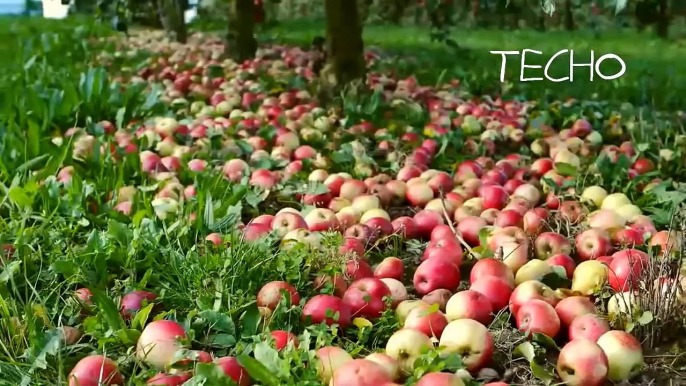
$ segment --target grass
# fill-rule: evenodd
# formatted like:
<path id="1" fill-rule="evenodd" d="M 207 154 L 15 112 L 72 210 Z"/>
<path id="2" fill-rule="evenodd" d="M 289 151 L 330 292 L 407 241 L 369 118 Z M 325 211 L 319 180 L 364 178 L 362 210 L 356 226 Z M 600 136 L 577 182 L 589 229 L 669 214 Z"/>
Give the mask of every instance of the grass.
<path id="1" fill-rule="evenodd" d="M 508 94 L 537 99 L 550 97 L 607 100 L 654 106 L 667 109 L 681 109 L 685 100 L 686 90 L 686 47 L 656 39 L 648 33 L 639 34 L 632 30 L 604 32 L 597 40 L 590 31 L 567 32 L 563 31 L 538 32 L 529 30 L 506 31 L 471 29 L 455 29 L 450 35 L 469 52 L 455 52 L 444 44 L 430 41 L 428 27 L 376 25 L 367 25 L 364 29 L 364 40 L 367 47 L 377 46 L 384 50 L 398 54 L 400 59 L 392 66 L 406 76 L 414 75 L 427 84 L 436 84 L 440 79 L 461 78 L 477 93 L 496 90 L 509 89 Z M 606 81 L 595 78 L 592 83 L 589 78 L 588 68 L 577 68 L 574 72 L 574 82 L 555 83 L 546 81 L 519 83 L 521 66 L 519 58 L 510 57 L 507 64 L 506 85 L 501 85 L 499 80 L 501 56 L 489 53 L 494 50 L 518 50 L 531 49 L 543 52 L 542 55 L 527 55 L 527 64 L 544 66 L 553 55 L 563 49 L 574 50 L 577 61 L 589 61 L 591 49 L 597 58 L 608 53 L 614 53 L 622 58 L 627 68 L 625 75 L 616 80 Z M 322 22 L 301 20 L 290 21 L 286 20 L 264 33 L 264 37 L 287 43 L 308 46 L 314 36 L 323 35 L 326 27 Z M 556 78 L 569 76 L 569 57 L 565 54 L 551 64 L 550 74 Z M 603 64 L 602 71 L 606 74 L 615 74 L 620 67 L 608 61 Z M 526 77 L 542 76 L 542 70 L 527 70 Z M 416 58 L 416 63 L 407 63 L 408 58 Z"/>

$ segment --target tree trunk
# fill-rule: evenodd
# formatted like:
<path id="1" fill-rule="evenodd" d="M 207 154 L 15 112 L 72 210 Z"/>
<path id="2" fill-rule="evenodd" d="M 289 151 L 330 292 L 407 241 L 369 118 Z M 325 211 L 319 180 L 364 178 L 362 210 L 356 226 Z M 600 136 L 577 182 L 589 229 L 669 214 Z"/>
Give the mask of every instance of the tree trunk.
<path id="1" fill-rule="evenodd" d="M 345 0 L 325 0 L 325 7 L 327 26 L 327 49 L 329 64 L 333 78 L 333 86 L 340 87 L 356 80 L 363 80 L 366 70 L 366 63 L 364 57 L 364 48 L 362 36 L 362 28 L 357 7 L 357 1 Z"/>
<path id="2" fill-rule="evenodd" d="M 403 16 L 404 16 L 408 1 L 406 0 L 393 0 L 392 8 L 391 13 L 391 22 L 397 25 L 401 24 Z"/>
<path id="3" fill-rule="evenodd" d="M 668 9 L 668 4 L 667 0 L 658 0 L 658 18 L 656 28 L 657 36 L 663 39 L 667 39 L 669 32 L 669 25 L 670 23 Z"/>
<path id="4" fill-rule="evenodd" d="M 570 31 L 575 29 L 574 16 L 572 2 L 571 0 L 565 0 L 564 3 L 564 26 L 566 30 Z"/>
<path id="5" fill-rule="evenodd" d="M 227 54 L 235 60 L 239 62 L 254 58 L 257 50 L 257 42 L 254 35 L 255 25 L 255 6 L 253 0 L 232 0 L 229 9 L 229 30 L 227 38 Z"/>
<path id="6" fill-rule="evenodd" d="M 187 43 L 187 29 L 184 18 L 184 10 L 182 2 L 184 0 L 158 0 L 158 4 L 160 15 L 164 28 L 169 32 L 173 32 L 175 36 L 175 40 L 180 43 Z"/>

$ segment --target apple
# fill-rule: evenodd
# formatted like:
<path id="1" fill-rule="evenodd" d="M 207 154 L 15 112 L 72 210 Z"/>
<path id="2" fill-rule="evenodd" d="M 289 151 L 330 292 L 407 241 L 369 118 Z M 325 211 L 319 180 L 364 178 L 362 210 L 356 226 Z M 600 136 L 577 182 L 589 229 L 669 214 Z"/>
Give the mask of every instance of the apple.
<path id="1" fill-rule="evenodd" d="M 579 292 L 585 295 L 590 295 L 607 283 L 609 273 L 608 266 L 597 260 L 588 260 L 580 263 L 574 272 L 571 289 L 576 292 Z"/>
<path id="2" fill-rule="evenodd" d="M 400 369 L 397 360 L 384 353 L 375 352 L 366 356 L 364 359 L 374 362 L 382 366 L 391 380 L 398 380 L 400 377 Z"/>
<path id="3" fill-rule="evenodd" d="M 279 330 L 269 332 L 271 337 L 274 341 L 275 347 L 277 351 L 280 351 L 289 345 L 291 342 L 296 349 L 299 344 L 297 337 L 291 332 Z"/>
<path id="4" fill-rule="evenodd" d="M 606 332 L 610 331 L 610 327 L 608 322 L 600 316 L 593 313 L 588 313 L 582 315 L 576 316 L 569 325 L 568 334 L 569 340 L 585 339 L 595 342 Z"/>
<path id="5" fill-rule="evenodd" d="M 623 219 L 628 222 L 632 222 L 635 218 L 643 215 L 642 210 L 638 206 L 631 204 L 627 205 L 624 205 L 616 209 L 615 208 L 615 212 Z"/>
<path id="6" fill-rule="evenodd" d="M 427 210 L 421 210 L 415 214 L 413 218 L 417 226 L 419 236 L 426 239 L 430 238 L 431 233 L 435 227 L 444 224 L 444 219 L 443 215 L 433 211 Z"/>
<path id="7" fill-rule="evenodd" d="M 393 227 L 391 222 L 389 219 L 378 216 L 373 217 L 369 218 L 365 218 L 365 216 L 368 212 L 361 218 L 361 222 L 370 227 L 376 239 L 380 239 L 386 236 L 393 234 Z"/>
<path id="8" fill-rule="evenodd" d="M 493 311 L 491 303 L 489 299 L 481 293 L 471 290 L 466 290 L 455 293 L 448 301 L 445 307 L 447 320 L 451 321 L 459 319 L 473 319 L 487 326 L 493 319 Z"/>
<path id="9" fill-rule="evenodd" d="M 364 359 L 354 359 L 345 363 L 334 372 L 329 384 L 329 386 L 376 386 L 393 381 L 386 369 L 378 363 Z"/>
<path id="10" fill-rule="evenodd" d="M 158 320 L 150 323 L 145 327 L 138 340 L 136 348 L 136 356 L 141 360 L 146 362 L 160 371 L 165 369 L 166 366 L 170 365 L 177 351 L 181 350 L 184 346 L 178 339 L 186 339 L 186 333 L 183 327 L 174 321 L 168 320 Z"/>
<path id="11" fill-rule="evenodd" d="M 281 248 L 288 249 L 293 247 L 293 246 L 301 244 L 313 249 L 319 249 L 321 246 L 321 241 L 322 237 L 319 232 L 312 232 L 307 229 L 298 228 L 290 231 L 283 236 L 281 244 Z"/>
<path id="12" fill-rule="evenodd" d="M 339 229 L 339 223 L 335 213 L 332 210 L 324 208 L 315 208 L 306 215 L 304 219 L 310 231 L 322 231 L 335 230 Z"/>
<path id="13" fill-rule="evenodd" d="M 431 338 L 419 331 L 412 329 L 405 329 L 403 328 L 395 332 L 388 340 L 386 346 L 386 354 L 397 361 L 401 371 L 405 375 L 409 375 L 413 373 L 415 368 L 415 361 L 423 354 L 434 347 Z"/>
<path id="14" fill-rule="evenodd" d="M 584 296 L 570 296 L 559 301 L 559 303 L 554 307 L 563 326 L 570 326 L 573 320 L 581 315 L 592 314 L 597 314 L 597 309 L 590 299 Z"/>
<path id="15" fill-rule="evenodd" d="M 524 183 L 515 189 L 512 195 L 514 197 L 520 197 L 525 199 L 531 207 L 535 207 L 540 202 L 541 198 L 541 193 L 538 188 L 533 185 L 529 183 Z"/>
<path id="16" fill-rule="evenodd" d="M 124 377 L 119 373 L 117 365 L 112 359 L 99 355 L 89 355 L 80 360 L 72 370 L 69 375 L 69 386 L 85 386 L 116 385 L 124 385 Z"/>
<path id="17" fill-rule="evenodd" d="M 538 211 L 534 210 L 529 210 L 523 215 L 522 222 L 522 227 L 528 235 L 538 235 L 545 225 L 545 218 L 540 215 Z"/>
<path id="18" fill-rule="evenodd" d="M 158 295 L 150 292 L 144 291 L 132 291 L 123 296 L 121 300 L 120 312 L 124 319 L 129 319 L 136 313 L 146 304 L 143 303 L 152 303 L 156 299 Z"/>
<path id="19" fill-rule="evenodd" d="M 415 221 L 413 218 L 405 216 L 401 216 L 392 221 L 391 224 L 393 228 L 393 234 L 399 235 L 405 239 L 415 239 L 419 237 L 419 230 Z"/>
<path id="20" fill-rule="evenodd" d="M 511 268 L 501 261 L 493 258 L 486 258 L 478 261 L 473 265 L 470 274 L 470 284 L 472 284 L 482 277 L 489 276 L 498 277 L 510 285 L 510 287 L 514 288 L 515 278 Z"/>
<path id="21" fill-rule="evenodd" d="M 435 227 L 432 231 L 430 237 L 430 241 L 437 241 L 441 239 L 456 239 L 450 226 L 443 224 Z"/>
<path id="22" fill-rule="evenodd" d="M 329 201 L 328 208 L 329 209 L 337 213 L 341 211 L 342 209 L 346 207 L 351 206 L 351 202 L 348 200 L 344 198 L 338 197 L 334 197 Z"/>
<path id="23" fill-rule="evenodd" d="M 615 210 L 607 209 L 601 209 L 596 211 L 589 214 L 587 222 L 591 228 L 597 228 L 605 230 L 609 232 L 613 232 L 624 228 L 627 222 L 625 218 L 617 213 Z"/>
<path id="24" fill-rule="evenodd" d="M 524 266 L 528 262 L 529 250 L 529 242 L 525 241 L 521 242 L 512 240 L 501 243 L 495 251 L 495 257 L 500 259 L 511 269 L 514 274 L 516 274 L 520 268 Z"/>
<path id="25" fill-rule="evenodd" d="M 465 384 L 461 378 L 454 374 L 442 372 L 433 372 L 424 374 L 415 384 L 415 386 L 464 386 Z"/>
<path id="26" fill-rule="evenodd" d="M 377 209 L 381 208 L 381 203 L 378 197 L 373 195 L 360 195 L 362 196 L 355 197 L 352 201 L 352 206 L 361 213 L 364 213 L 373 209 Z"/>
<path id="27" fill-rule="evenodd" d="M 591 228 L 579 234 L 575 237 L 575 246 L 580 260 L 584 261 L 592 259 L 596 257 L 610 254 L 613 249 L 609 233 L 605 230 L 600 228 Z"/>
<path id="28" fill-rule="evenodd" d="M 438 345 L 444 349 L 440 353 L 448 355 L 455 353 L 460 355 L 463 363 L 467 371 L 474 372 L 484 367 L 491 361 L 494 349 L 494 343 L 491 333 L 483 324 L 471 319 L 459 319 L 449 322 L 444 330 Z"/>
<path id="29" fill-rule="evenodd" d="M 644 235 L 641 231 L 628 227 L 627 228 L 618 230 L 612 234 L 612 241 L 613 245 L 621 247 L 626 247 L 631 248 L 645 244 L 643 235 Z"/>
<path id="30" fill-rule="evenodd" d="M 349 238 L 353 238 L 361 241 L 364 245 L 375 242 L 375 233 L 369 225 L 363 224 L 355 224 L 345 230 L 344 237 Z"/>
<path id="31" fill-rule="evenodd" d="M 402 281 L 404 277 L 405 268 L 402 260 L 396 257 L 386 257 L 382 262 L 378 264 L 374 270 L 374 277 L 381 279 L 386 278 L 390 278 Z"/>
<path id="32" fill-rule="evenodd" d="M 419 181 L 414 183 L 408 183 L 406 193 L 406 198 L 410 205 L 416 207 L 423 207 L 433 199 L 434 199 L 434 192 L 430 186 L 426 183 L 422 181 Z"/>
<path id="33" fill-rule="evenodd" d="M 569 255 L 565 254 L 557 254 L 547 259 L 546 262 L 552 267 L 558 266 L 564 268 L 565 273 L 567 278 L 570 279 L 573 277 L 573 273 L 576 266 L 575 262 Z"/>
<path id="34" fill-rule="evenodd" d="M 565 345 L 560 351 L 556 368 L 558 374 L 565 385 L 574 386 L 604 386 L 608 372 L 608 359 L 602 348 L 595 342 L 588 340 L 572 340 Z"/>
<path id="35" fill-rule="evenodd" d="M 347 289 L 347 284 L 343 277 L 339 275 L 331 276 L 325 275 L 321 275 L 316 277 L 313 283 L 315 291 L 319 291 L 327 287 L 333 289 L 333 294 L 338 297 L 342 297 Z"/>
<path id="36" fill-rule="evenodd" d="M 364 182 L 359 180 L 353 179 L 345 180 L 340 187 L 339 196 L 348 200 L 352 202 L 355 197 L 361 196 L 366 193 L 368 188 Z"/>
<path id="37" fill-rule="evenodd" d="M 638 290 L 638 284 L 643 270 L 647 268 L 650 263 L 649 255 L 639 250 L 628 249 L 615 253 L 609 267 L 608 282 L 613 289 L 618 292 L 623 292 L 631 290 Z"/>
<path id="38" fill-rule="evenodd" d="M 554 308 L 546 301 L 538 299 L 531 299 L 520 306 L 516 316 L 516 320 L 517 328 L 528 335 L 539 333 L 546 335 L 553 338 L 557 335 L 560 329 L 560 320 Z"/>
<path id="39" fill-rule="evenodd" d="M 416 292 L 420 295 L 425 295 L 437 289 L 445 289 L 453 291 L 459 286 L 461 277 L 459 267 L 450 260 L 444 260 L 440 258 L 434 258 L 423 261 L 416 270 L 413 278 L 413 282 Z"/>
<path id="40" fill-rule="evenodd" d="M 484 276 L 472 283 L 469 289 L 482 294 L 490 301 L 493 313 L 497 313 L 508 305 L 510 297 L 512 292 L 512 288 L 509 283 L 500 278 L 492 276 Z"/>
<path id="41" fill-rule="evenodd" d="M 400 325 L 403 325 L 408 314 L 414 309 L 420 307 L 427 309 L 431 306 L 429 304 L 421 300 L 415 299 L 410 300 L 406 300 L 399 303 L 395 310 L 396 317 L 398 320 Z"/>
<path id="42" fill-rule="evenodd" d="M 342 186 L 347 179 L 339 174 L 330 174 L 322 183 L 328 188 L 330 193 L 335 197 L 340 196 L 340 191 Z"/>
<path id="43" fill-rule="evenodd" d="M 422 297 L 422 301 L 426 302 L 427 304 L 432 305 L 437 304 L 442 312 L 445 312 L 446 310 L 447 303 L 452 295 L 452 292 L 446 289 L 437 289 L 427 294 Z"/>
<path id="44" fill-rule="evenodd" d="M 636 295 L 632 292 L 617 292 L 610 298 L 607 304 L 607 314 L 609 319 L 613 321 L 618 319 L 621 323 L 636 313 L 636 308 L 640 307 L 637 301 Z"/>
<path id="45" fill-rule="evenodd" d="M 348 352 L 341 348 L 333 346 L 325 346 L 316 351 L 318 374 L 323 384 L 328 385 L 335 372 L 345 364 L 353 360 L 353 359 Z"/>
<path id="46" fill-rule="evenodd" d="M 365 278 L 373 278 L 374 276 L 372 267 L 369 264 L 368 260 L 361 258 L 356 258 L 354 257 L 346 261 L 345 268 L 345 276 L 353 282 Z"/>
<path id="47" fill-rule="evenodd" d="M 591 203 L 597 208 L 601 207 L 604 200 L 608 195 L 606 190 L 599 186 L 590 186 L 585 188 L 581 195 L 582 202 Z"/>
<path id="48" fill-rule="evenodd" d="M 257 307 L 267 307 L 273 311 L 281 301 L 283 298 L 283 293 L 287 292 L 289 294 L 290 304 L 295 305 L 299 305 L 300 301 L 300 297 L 295 287 L 283 281 L 274 281 L 264 285 L 257 294 Z"/>
<path id="49" fill-rule="evenodd" d="M 539 260 L 535 259 L 529 261 L 520 268 L 517 272 L 515 276 L 515 287 L 527 281 L 536 280 L 540 280 L 547 275 L 554 272 L 552 266 L 547 263 L 547 261 Z"/>
<path id="50" fill-rule="evenodd" d="M 341 328 L 345 328 L 351 323 L 351 310 L 348 304 L 340 298 L 329 295 L 316 295 L 306 302 L 303 308 L 302 315 L 303 321 L 315 324 L 320 324 L 323 322 L 330 326 L 337 323 Z M 332 317 L 327 316 L 332 315 Z"/>
<path id="51" fill-rule="evenodd" d="M 375 319 L 381 316 L 386 306 L 384 298 L 391 296 L 391 292 L 388 286 L 382 280 L 375 278 L 362 278 L 352 283 L 346 291 L 342 299 L 344 304 L 350 308 L 353 316 L 357 317 L 361 317 L 369 319 Z"/>
<path id="52" fill-rule="evenodd" d="M 509 195 L 506 190 L 502 187 L 497 185 L 492 185 L 488 186 L 483 186 L 479 191 L 479 195 L 483 200 L 483 209 L 496 209 L 500 210 L 503 209 L 509 197 Z"/>
<path id="53" fill-rule="evenodd" d="M 407 300 L 408 296 L 407 290 L 404 284 L 398 280 L 390 278 L 383 278 L 379 279 L 390 289 L 391 307 L 393 308 L 397 307 L 397 305 L 403 301 Z"/>
<path id="54" fill-rule="evenodd" d="M 403 328 L 412 329 L 419 331 L 432 338 L 440 339 L 442 333 L 445 327 L 448 323 L 446 316 L 439 310 L 431 308 L 416 307 L 407 314 Z"/>
<path id="55" fill-rule="evenodd" d="M 355 256 L 360 257 L 364 257 L 365 253 L 365 243 L 358 239 L 345 237 L 342 245 L 340 245 L 338 251 L 340 255 L 349 257 L 354 258 Z"/>
<path id="56" fill-rule="evenodd" d="M 648 244 L 652 247 L 659 246 L 659 250 L 661 254 L 671 255 L 675 252 L 680 251 L 683 241 L 683 235 L 679 232 L 671 230 L 671 231 L 664 230 L 654 233 L 649 240 Z"/>
<path id="57" fill-rule="evenodd" d="M 537 299 L 545 301 L 554 307 L 557 305 L 560 300 L 556 292 L 546 285 L 539 281 L 534 280 L 530 280 L 522 283 L 515 288 L 510 297 L 509 304 L 509 308 L 512 315 L 516 315 L 523 304 L 527 303 L 530 299 Z"/>
<path id="58" fill-rule="evenodd" d="M 639 374 L 642 369 L 644 359 L 641 344 L 637 339 L 627 332 L 616 330 L 605 332 L 598 340 L 597 344 L 601 347 L 608 359 L 608 379 L 616 383 L 632 379 Z"/>
<path id="59" fill-rule="evenodd" d="M 181 386 L 191 378 L 191 374 L 174 374 L 158 373 L 152 377 L 147 380 L 146 385 L 153 385 L 176 386 Z M 88 383 L 79 383 L 79 385 L 85 385 Z"/>
<path id="60" fill-rule="evenodd" d="M 434 258 L 440 258 L 440 259 L 452 262 L 457 266 L 462 265 L 463 254 L 460 242 L 453 237 L 435 240 L 430 242 L 424 252 L 421 260 L 424 261 Z"/>
<path id="61" fill-rule="evenodd" d="M 606 209 L 615 210 L 623 206 L 632 204 L 626 195 L 622 193 L 613 193 L 606 196 L 602 202 L 600 209 Z"/>
<path id="62" fill-rule="evenodd" d="M 460 220 L 457 225 L 456 229 L 466 243 L 473 247 L 480 245 L 480 241 L 479 234 L 487 225 L 486 221 L 483 218 L 475 216 L 469 216 Z"/>
<path id="63" fill-rule="evenodd" d="M 535 254 L 538 259 L 545 260 L 557 254 L 571 254 L 571 246 L 569 241 L 561 234 L 554 232 L 544 232 L 537 237 L 534 243 Z"/>

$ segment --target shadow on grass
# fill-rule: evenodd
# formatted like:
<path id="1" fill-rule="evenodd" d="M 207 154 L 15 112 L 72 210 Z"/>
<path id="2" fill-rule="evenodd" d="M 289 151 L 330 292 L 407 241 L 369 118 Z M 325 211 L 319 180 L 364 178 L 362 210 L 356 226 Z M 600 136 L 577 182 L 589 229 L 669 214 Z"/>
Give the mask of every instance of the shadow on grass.
<path id="1" fill-rule="evenodd" d="M 415 75 L 423 84 L 434 84 L 439 81 L 460 78 L 475 94 L 493 92 L 538 99 L 561 99 L 566 98 L 593 99 L 649 105 L 664 109 L 682 109 L 686 90 L 686 48 L 631 31 L 607 31 L 597 38 L 589 31 L 573 32 L 553 31 L 542 33 L 528 30 L 506 31 L 482 30 L 455 30 L 451 37 L 467 50 L 458 52 L 441 43 L 430 41 L 427 27 L 368 25 L 363 33 L 366 47 L 377 46 L 384 51 L 399 56 L 388 66 L 402 76 Z M 556 83 L 548 80 L 527 82 L 520 82 L 521 56 L 508 56 L 504 84 L 499 81 L 502 60 L 500 55 L 489 53 L 494 50 L 520 51 L 524 49 L 540 50 L 543 55 L 527 54 L 525 64 L 545 67 L 552 56 L 563 49 L 574 50 L 574 63 L 589 63 L 592 49 L 596 60 L 603 55 L 613 53 L 622 58 L 627 68 L 624 75 L 614 80 L 602 80 L 596 74 L 591 82 L 589 67 L 575 67 L 572 82 L 567 81 Z M 281 43 L 307 46 L 315 35 L 324 35 L 324 21 L 302 21 L 284 21 L 263 34 L 264 38 Z M 569 53 L 556 58 L 550 66 L 549 75 L 555 78 L 569 77 L 570 71 Z M 621 67 L 615 60 L 605 60 L 599 69 L 607 76 L 617 73 Z M 525 78 L 543 77 L 543 69 L 526 68 Z"/>

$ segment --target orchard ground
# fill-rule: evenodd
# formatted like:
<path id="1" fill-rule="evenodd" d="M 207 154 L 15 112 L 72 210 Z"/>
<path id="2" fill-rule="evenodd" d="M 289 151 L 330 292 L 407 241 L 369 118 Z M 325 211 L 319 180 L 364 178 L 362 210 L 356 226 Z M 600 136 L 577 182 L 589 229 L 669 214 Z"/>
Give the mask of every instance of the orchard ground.
<path id="1" fill-rule="evenodd" d="M 315 107 L 306 53 L 289 47 L 306 45 L 325 28 L 320 23 L 284 22 L 259 37 L 286 46 L 265 52 L 289 62 L 290 68 L 269 59 L 240 66 L 210 56 L 224 50 L 210 35 L 185 47 L 163 42 L 159 33 L 138 33 L 126 42 L 83 19 L 45 22 L 24 21 L 15 28 L 3 19 L 1 52 L 7 63 L 0 71 L 0 243 L 3 251 L 0 283 L 0 385 L 107 385 L 328 385 L 338 386 L 421 385 L 545 384 L 596 385 L 624 382 L 638 386 L 682 380 L 684 335 L 683 214 L 686 140 L 681 109 L 684 86 L 683 48 L 629 32 L 592 41 L 589 33 L 456 31 L 453 38 L 467 50 L 456 53 L 443 44 L 429 42 L 427 30 L 410 27 L 366 26 L 364 43 L 375 52 L 369 84 L 389 95 L 348 95 L 332 110 Z M 575 83 L 512 82 L 504 100 L 481 95 L 499 91 L 500 57 L 488 51 L 526 48 L 552 54 L 564 48 L 620 55 L 627 64 L 627 74 L 616 82 L 583 82 L 580 69 Z M 511 62 L 507 79 L 519 78 L 518 61 Z M 569 66 L 555 63 L 554 76 L 564 76 Z"/>

